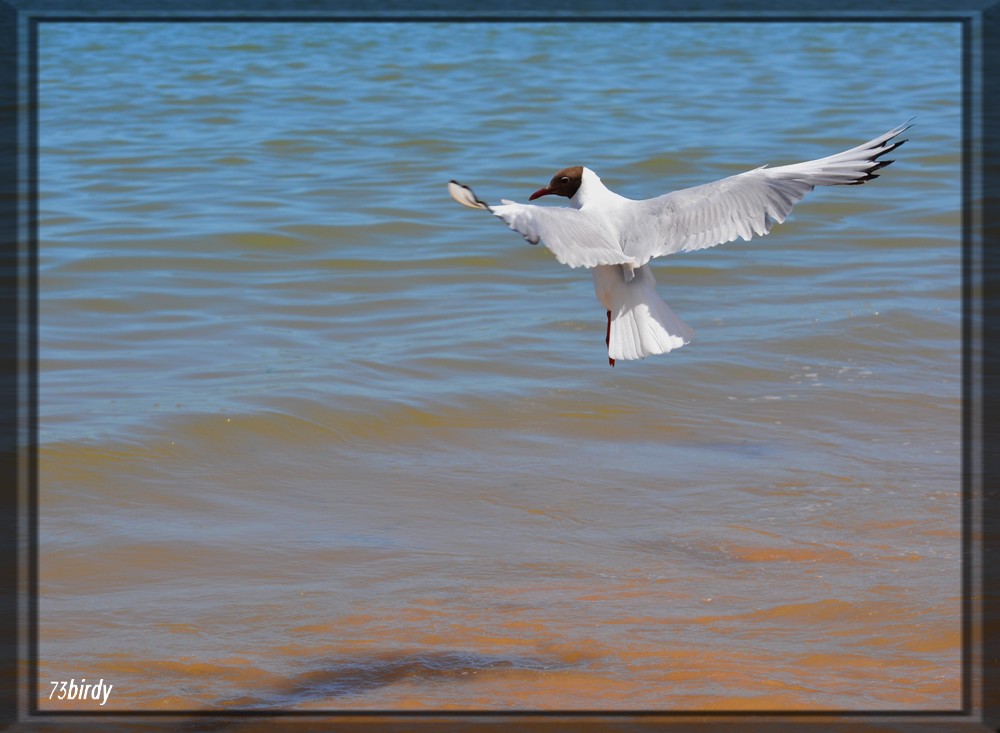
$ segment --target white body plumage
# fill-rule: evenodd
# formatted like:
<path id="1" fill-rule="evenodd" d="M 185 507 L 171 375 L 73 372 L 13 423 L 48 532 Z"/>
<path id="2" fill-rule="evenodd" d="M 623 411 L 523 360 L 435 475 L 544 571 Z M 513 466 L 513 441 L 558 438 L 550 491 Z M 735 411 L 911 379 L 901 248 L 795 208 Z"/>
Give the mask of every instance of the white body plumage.
<path id="1" fill-rule="evenodd" d="M 655 282 L 647 264 L 654 257 L 705 248 L 740 238 L 746 240 L 769 233 L 774 223 L 783 222 L 793 206 L 817 185 L 861 184 L 879 176 L 874 172 L 892 162 L 878 159 L 905 142 L 891 140 L 909 127 L 906 123 L 862 145 L 825 158 L 775 168 L 761 167 L 711 183 L 644 200 L 631 200 L 608 189 L 591 169 L 577 166 L 559 171 L 548 186 L 532 194 L 531 199 L 551 193 L 569 198 L 569 207 L 546 207 L 503 200 L 501 205 L 492 207 L 479 200 L 469 188 L 452 180 L 448 187 L 453 199 L 466 206 L 488 210 L 534 245 L 542 241 L 563 265 L 592 268 L 596 295 L 608 313 L 607 341 L 609 360 L 638 358 L 667 352 L 688 343 L 695 334 L 656 293 Z"/>

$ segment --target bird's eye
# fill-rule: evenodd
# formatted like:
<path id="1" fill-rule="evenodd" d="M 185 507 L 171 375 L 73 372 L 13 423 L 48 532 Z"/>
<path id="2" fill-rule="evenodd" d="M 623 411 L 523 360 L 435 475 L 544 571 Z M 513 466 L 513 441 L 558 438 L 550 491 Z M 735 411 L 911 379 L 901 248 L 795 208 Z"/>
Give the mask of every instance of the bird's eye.
<path id="1" fill-rule="evenodd" d="M 569 183 L 569 178 L 566 176 L 564 176 L 560 178 L 561 183 L 565 184 Z"/>

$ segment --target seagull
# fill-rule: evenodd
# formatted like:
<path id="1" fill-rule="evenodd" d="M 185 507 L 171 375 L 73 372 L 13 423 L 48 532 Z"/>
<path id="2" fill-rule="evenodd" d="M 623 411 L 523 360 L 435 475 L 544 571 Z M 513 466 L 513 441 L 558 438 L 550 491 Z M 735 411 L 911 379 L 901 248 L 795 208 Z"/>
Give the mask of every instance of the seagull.
<path id="1" fill-rule="evenodd" d="M 644 200 L 631 200 L 608 189 L 593 170 L 579 165 L 560 169 L 546 185 L 530 195 L 529 202 L 549 194 L 569 199 L 569 206 L 555 207 L 516 203 L 503 198 L 500 205 L 490 207 L 468 187 L 452 179 L 447 186 L 452 199 L 465 206 L 489 211 L 534 245 L 542 241 L 562 265 L 592 269 L 596 296 L 607 312 L 606 343 L 610 366 L 620 359 L 637 359 L 668 352 L 689 343 L 695 334 L 658 295 L 648 262 L 655 257 L 707 248 L 741 238 L 746 241 L 768 234 L 775 222 L 783 222 L 795 204 L 818 185 L 860 185 L 878 177 L 877 171 L 894 161 L 879 159 L 907 141 L 893 139 L 912 126 L 910 121 L 845 152 L 810 161 L 771 168 L 764 166 L 712 182 Z"/>

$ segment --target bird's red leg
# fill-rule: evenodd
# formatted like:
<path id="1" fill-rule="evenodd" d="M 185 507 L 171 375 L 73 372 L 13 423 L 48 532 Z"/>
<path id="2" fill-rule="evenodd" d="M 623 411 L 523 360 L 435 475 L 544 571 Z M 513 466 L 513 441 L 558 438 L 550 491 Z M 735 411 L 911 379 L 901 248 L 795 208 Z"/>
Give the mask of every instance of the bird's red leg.
<path id="1" fill-rule="evenodd" d="M 607 310 L 607 323 L 606 340 L 606 344 L 609 348 L 610 344 L 611 315 L 611 310 Z M 610 366 L 615 367 L 615 360 L 609 356 L 609 362 Z"/>

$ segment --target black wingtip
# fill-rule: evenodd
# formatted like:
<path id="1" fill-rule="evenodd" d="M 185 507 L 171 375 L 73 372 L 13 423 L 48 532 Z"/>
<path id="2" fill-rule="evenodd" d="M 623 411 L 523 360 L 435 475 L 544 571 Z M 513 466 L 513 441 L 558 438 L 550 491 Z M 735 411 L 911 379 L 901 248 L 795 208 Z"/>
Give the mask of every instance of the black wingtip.
<path id="1" fill-rule="evenodd" d="M 860 185 L 880 177 L 879 174 L 873 173 L 870 172 L 864 176 L 845 185 Z"/>
<path id="2" fill-rule="evenodd" d="M 893 163 L 895 159 L 885 160 L 879 160 L 880 157 L 895 150 L 908 141 L 908 139 L 903 139 L 890 144 L 885 144 L 867 159 L 874 164 L 868 169 L 864 175 L 846 185 L 860 185 L 879 177 L 880 176 L 874 172 Z M 900 134 L 911 127 L 914 117 L 909 122 L 899 130 L 896 134 Z"/>
<path id="3" fill-rule="evenodd" d="M 459 182 L 451 178 L 448 185 L 450 195 L 459 204 L 472 208 L 479 208 L 487 210 L 492 213 L 492 207 L 484 201 L 478 198 L 470 187 Z M 460 189 L 467 193 L 469 198 L 456 194 L 452 187 Z M 472 204 L 468 199 L 471 198 Z"/>
<path id="4" fill-rule="evenodd" d="M 891 145 L 886 146 L 874 154 L 870 159 L 874 161 L 880 157 L 896 149 L 909 140 L 905 139 L 896 142 Z"/>

